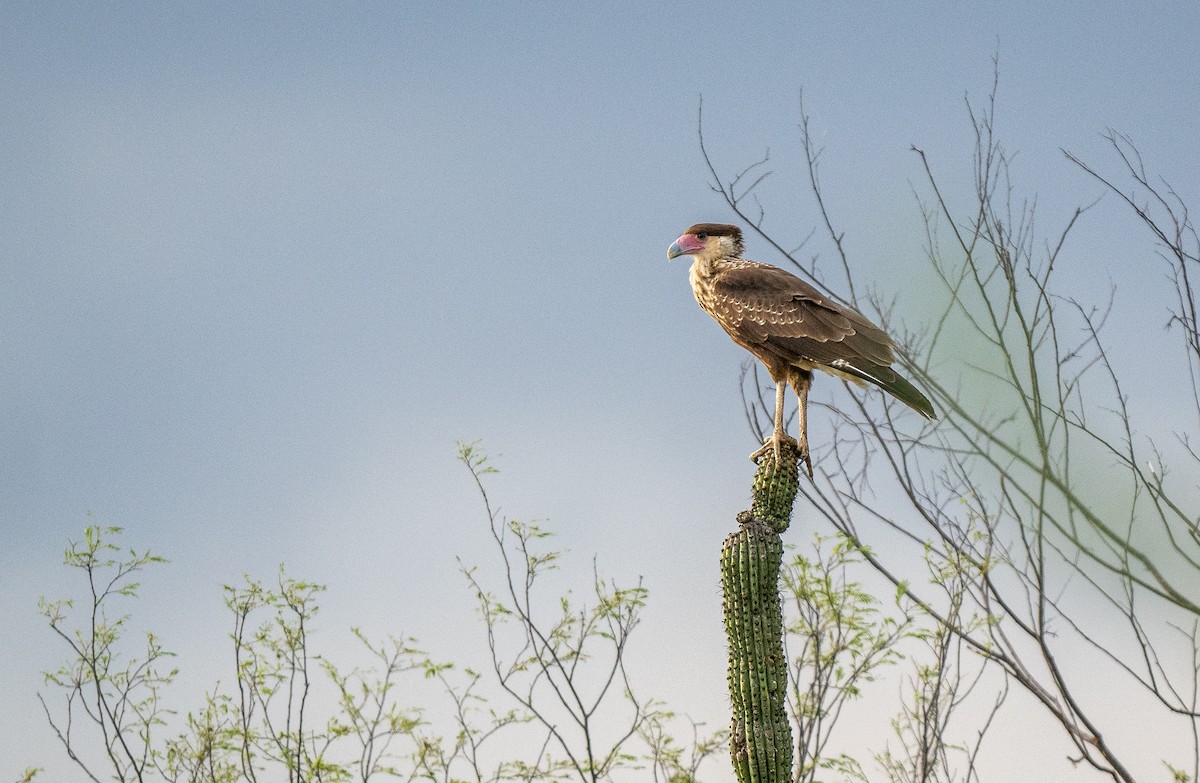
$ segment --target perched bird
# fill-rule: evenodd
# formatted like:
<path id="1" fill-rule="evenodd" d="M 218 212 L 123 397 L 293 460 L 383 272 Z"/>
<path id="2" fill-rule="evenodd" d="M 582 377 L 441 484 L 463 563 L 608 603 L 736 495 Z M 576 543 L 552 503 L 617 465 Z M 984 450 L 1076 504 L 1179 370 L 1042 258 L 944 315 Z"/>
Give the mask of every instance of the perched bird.
<path id="1" fill-rule="evenodd" d="M 690 270 L 691 287 L 699 304 L 740 345 L 762 362 L 777 385 L 774 433 L 751 458 L 757 459 L 772 447 L 777 461 L 781 459 L 781 444 L 785 438 L 783 419 L 785 386 L 790 384 L 798 396 L 799 449 L 810 479 L 813 474 L 807 439 L 806 405 L 813 370 L 820 370 L 863 386 L 869 381 L 931 420 L 936 418 L 932 404 L 919 390 L 889 367 L 894 360 L 893 340 L 859 312 L 829 300 L 810 285 L 781 268 L 742 258 L 744 247 L 741 230 L 734 225 L 702 223 L 691 226 L 668 248 L 668 259 L 690 254 L 694 260 Z"/>

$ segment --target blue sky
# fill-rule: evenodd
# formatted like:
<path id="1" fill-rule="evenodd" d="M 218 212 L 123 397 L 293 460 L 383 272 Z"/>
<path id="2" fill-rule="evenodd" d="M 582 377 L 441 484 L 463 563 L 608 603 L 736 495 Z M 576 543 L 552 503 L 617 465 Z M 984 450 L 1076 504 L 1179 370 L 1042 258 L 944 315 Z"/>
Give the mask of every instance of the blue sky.
<path id="1" fill-rule="evenodd" d="M 454 460 L 454 440 L 481 438 L 502 469 L 494 495 L 513 516 L 548 518 L 585 572 L 593 555 L 615 577 L 647 576 L 646 650 L 696 651 L 696 676 L 722 681 L 715 564 L 718 544 L 747 498 L 752 443 L 737 396 L 740 353 L 694 305 L 684 263 L 667 264 L 665 248 L 689 223 L 733 217 L 709 188 L 695 133 L 698 101 L 703 94 L 707 143 L 719 167 L 731 174 L 770 148 L 775 175 L 762 189 L 770 229 L 799 241 L 817 221 L 806 192 L 796 131 L 801 90 L 820 143 L 827 194 L 863 284 L 898 291 L 900 316 L 920 324 L 923 298 L 910 270 L 924 262 L 913 188 L 922 177 L 911 144 L 927 150 L 955 189 L 967 191 L 971 141 L 962 97 L 986 97 L 997 52 L 1001 75 L 998 129 L 1048 228 L 1100 193 L 1059 151 L 1105 162 L 1104 129 L 1126 131 L 1191 204 L 1200 203 L 1200 63 L 1194 58 L 1200 13 L 1194 3 L 649 4 L 409 3 L 383 4 L 0 4 L 0 341 L 0 622 L 21 644 L 3 644 L 0 774 L 60 763 L 36 702 L 40 671 L 62 656 L 36 613 L 36 597 L 66 590 L 60 552 L 89 522 L 126 526 L 126 543 L 165 554 L 173 563 L 149 577 L 140 615 L 178 651 L 194 691 L 220 676 L 220 585 L 247 573 L 269 578 L 277 565 L 330 586 L 324 623 L 332 645 L 352 623 L 381 635 L 403 629 L 438 654 L 483 652 L 456 559 L 487 559 L 483 521 L 466 472 Z M 1148 251 L 1113 202 L 1081 229 L 1068 273 L 1117 283 L 1130 313 L 1162 282 L 1155 275 L 1126 275 L 1125 255 Z M 724 723 L 722 694 L 701 692 L 677 666 L 645 664 L 656 693 L 706 722 Z M 813 397 L 837 402 L 841 384 L 825 384 Z M 752 239 L 749 256 L 777 261 Z"/>

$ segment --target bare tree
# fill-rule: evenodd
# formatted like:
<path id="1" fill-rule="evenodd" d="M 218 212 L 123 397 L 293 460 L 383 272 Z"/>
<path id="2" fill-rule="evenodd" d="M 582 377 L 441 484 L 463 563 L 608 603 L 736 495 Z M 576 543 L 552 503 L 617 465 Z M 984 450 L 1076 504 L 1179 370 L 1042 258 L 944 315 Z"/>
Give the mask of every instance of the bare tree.
<path id="1" fill-rule="evenodd" d="M 1191 737 L 1191 747 L 1163 746 L 1158 759 L 1181 781 L 1200 776 L 1197 711 L 1200 610 L 1200 537 L 1190 481 L 1172 479 L 1167 452 L 1138 431 L 1139 411 L 1155 406 L 1153 399 L 1133 404 L 1123 382 L 1132 368 L 1119 366 L 1103 329 L 1118 291 L 1069 290 L 1060 283 L 1059 268 L 1069 241 L 1090 207 L 1078 208 L 1047 241 L 1035 227 L 1035 200 L 1019 197 L 1009 155 L 995 136 L 996 82 L 983 106 L 966 101 L 974 139 L 973 198 L 968 204 L 950 203 L 932 157 L 914 147 L 925 182 L 918 201 L 925 228 L 926 254 L 944 296 L 939 309 L 910 333 L 891 317 L 891 303 L 860 295 L 850 282 L 850 245 L 837 226 L 819 175 L 821 158 L 803 115 L 799 134 L 820 224 L 846 277 L 847 302 L 875 312 L 893 334 L 907 334 L 900 359 L 933 398 L 943 417 L 925 427 L 890 400 L 849 388 L 849 404 L 827 409 L 833 433 L 823 448 L 814 444 L 818 480 L 801 488 L 804 500 L 926 619 L 939 681 L 917 677 L 911 687 L 919 699 L 901 710 L 908 764 L 901 775 L 893 753 L 882 766 L 897 780 L 940 780 L 954 773 L 944 760 L 953 746 L 965 760 L 977 757 L 978 741 L 952 743 L 947 735 L 958 700 L 972 693 L 977 678 L 947 671 L 967 653 L 1004 675 L 985 715 L 1003 707 L 1004 682 L 1026 693 L 1061 727 L 1073 759 L 1116 781 L 1134 781 L 1148 763 L 1118 739 L 1128 715 L 1115 715 L 1089 698 L 1094 675 L 1070 664 L 1073 651 L 1087 648 L 1110 664 L 1103 676 L 1144 693 L 1164 724 L 1174 723 Z M 1107 135 L 1120 163 L 1119 181 L 1069 155 L 1071 160 L 1121 199 L 1149 231 L 1174 283 L 1169 322 L 1179 333 L 1197 416 L 1174 437 L 1193 462 L 1200 415 L 1200 346 L 1194 285 L 1200 246 L 1185 203 L 1169 185 L 1152 177 L 1128 137 Z M 720 176 L 702 144 L 715 188 L 732 210 L 818 286 L 814 257 L 804 261 L 768 232 L 755 189 L 768 174 L 766 156 L 728 180 Z M 768 410 L 756 370 L 743 373 L 746 416 L 760 438 Z M 957 774 L 967 780 L 977 775 L 973 762 Z M 928 563 L 931 580 L 913 566 Z"/>

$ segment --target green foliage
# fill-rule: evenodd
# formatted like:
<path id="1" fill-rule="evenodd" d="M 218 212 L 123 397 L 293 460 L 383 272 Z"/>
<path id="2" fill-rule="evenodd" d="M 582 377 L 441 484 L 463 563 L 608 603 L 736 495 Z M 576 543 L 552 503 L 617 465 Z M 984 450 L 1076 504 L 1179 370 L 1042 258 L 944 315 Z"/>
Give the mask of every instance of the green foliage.
<path id="1" fill-rule="evenodd" d="M 783 590 L 791 607 L 787 628 L 791 658 L 791 713 L 796 726 L 798 742 L 797 781 L 814 780 L 819 770 L 836 771 L 848 778 L 866 779 L 858 761 L 843 755 L 828 755 L 826 749 L 846 703 L 862 696 L 864 685 L 875 680 L 881 667 L 898 662 L 903 657 L 898 646 L 903 640 L 919 633 L 906 613 L 898 618 L 882 611 L 877 599 L 860 584 L 848 578 L 848 573 L 863 563 L 864 553 L 856 543 L 845 536 L 815 537 L 812 556 L 796 554 L 783 569 Z"/>
<path id="2" fill-rule="evenodd" d="M 141 655 L 126 655 L 119 643 L 129 620 L 129 615 L 109 616 L 116 600 L 136 598 L 140 585 L 132 577 L 149 565 L 164 563 L 164 559 L 148 552 L 123 551 L 109 540 L 122 532 L 120 528 L 88 526 L 82 542 L 71 542 L 64 555 L 65 564 L 84 573 L 88 590 L 81 609 L 83 621 L 71 627 L 68 621 L 77 604 L 73 599 L 39 600 L 39 609 L 56 635 L 67 644 L 72 657 L 58 669 L 45 673 L 45 683 L 67 693 L 63 713 L 56 719 L 44 698 L 38 696 L 52 728 L 72 760 L 86 772 L 89 766 L 79 754 L 78 724 L 95 727 L 96 735 L 89 738 L 92 749 L 109 761 L 114 778 L 120 781 L 142 780 L 162 759 L 153 746 L 169 712 L 160 704 L 160 692 L 174 680 L 178 669 L 162 667 L 173 654 L 164 649 L 153 633 L 146 633 Z"/>
<path id="3" fill-rule="evenodd" d="M 475 692 L 481 676 L 471 671 L 452 679 L 453 666 L 433 661 L 406 636 L 373 642 L 359 628 L 352 629 L 371 665 L 347 670 L 310 649 L 322 585 L 290 578 L 282 568 L 272 586 L 248 577 L 243 585 L 223 588 L 233 627 L 229 637 L 235 687 L 227 693 L 216 686 L 199 709 L 188 713 L 174 736 L 167 731 L 166 688 L 178 672 L 160 672 L 159 664 L 168 654 L 150 633 L 145 655 L 127 659 L 121 649 L 128 616 L 108 617 L 113 600 L 138 596 L 131 574 L 163 558 L 131 551 L 123 560 L 108 539 L 122 532 L 117 528 L 88 528 L 83 542 L 70 545 L 65 562 L 86 573 L 90 605 L 89 623 L 69 631 L 66 624 L 72 600 L 42 601 L 42 609 L 55 632 L 70 645 L 71 661 L 46 676 L 46 682 L 64 694 L 63 714 L 57 717 L 43 698 L 46 713 L 67 754 L 95 782 L 106 775 L 118 781 L 202 781 L 212 783 L 285 779 L 289 781 L 368 781 L 382 777 L 432 781 L 475 780 L 543 779 L 522 773 L 520 762 L 500 762 L 493 773 L 484 773 L 478 751 L 501 728 L 526 720 L 515 711 L 495 713 Z M 448 737 L 430 730 L 422 709 L 401 704 L 403 678 L 436 679 L 453 706 L 455 728 Z M 319 695 L 321 703 L 335 705 L 325 718 L 315 717 L 313 705 Z M 37 768 L 25 772 L 24 782 L 36 779 Z"/>
<path id="4" fill-rule="evenodd" d="M 477 566 L 462 567 L 472 588 L 484 623 L 496 682 L 517 703 L 529 722 L 544 732 L 543 752 L 522 773 L 534 779 L 556 779 L 567 775 L 585 781 L 609 780 L 617 771 L 639 769 L 649 760 L 656 774 L 677 775 L 687 771 L 675 760 L 675 750 L 663 729 L 669 714 L 656 702 L 638 696 L 625 667 L 626 646 L 640 619 L 648 594 L 640 580 L 629 586 L 601 578 L 594 564 L 588 600 L 580 602 L 568 591 L 551 599 L 544 595 L 543 580 L 558 567 L 563 553 L 549 548 L 550 533 L 540 525 L 502 517 L 492 508 L 482 477 L 495 471 L 476 444 L 459 444 L 459 457 L 474 478 L 483 500 L 492 535 L 503 562 L 505 575 L 499 593 L 487 586 Z M 648 752 L 636 753 L 632 741 L 639 736 L 648 746 Z M 696 765 L 720 742 L 714 739 L 699 754 Z"/>
<path id="5" fill-rule="evenodd" d="M 84 570 L 88 584 L 88 616 L 80 627 L 66 628 L 73 600 L 42 601 L 42 613 L 71 650 L 71 660 L 46 676 L 46 682 L 65 695 L 65 703 L 57 717 L 43 697 L 47 716 L 67 755 L 95 782 L 104 766 L 117 781 L 203 781 L 213 783 L 252 781 L 280 770 L 290 781 L 366 781 L 379 774 L 412 777 L 435 766 L 426 757 L 431 743 L 420 737 L 421 711 L 398 705 L 395 690 L 402 675 L 441 676 L 447 665 L 434 663 L 406 637 L 372 642 L 356 628 L 354 633 L 374 661 L 372 669 L 344 671 L 310 650 L 312 624 L 324 586 L 290 578 L 282 568 L 274 586 L 247 577 L 245 585 L 224 587 L 234 629 L 229 635 L 235 663 L 235 694 L 215 688 L 198 710 L 187 713 L 177 734 L 170 737 L 164 696 L 179 670 L 163 670 L 160 663 L 170 655 L 151 632 L 146 635 L 144 655 L 130 658 L 122 649 L 129 615 L 109 616 L 114 600 L 137 598 L 139 584 L 131 576 L 163 558 L 130 550 L 123 558 L 112 539 L 121 529 L 89 527 L 82 542 L 72 543 L 65 556 L 67 566 Z M 318 685 L 335 694 L 337 707 L 327 719 L 313 718 L 310 700 Z"/>
<path id="6" fill-rule="evenodd" d="M 701 736 L 699 725 L 692 721 L 692 741 L 687 745 L 682 745 L 675 739 L 668 724 L 676 717 L 672 712 L 658 710 L 650 716 L 638 732 L 650 750 L 648 759 L 653 780 L 657 783 L 699 783 L 698 772 L 701 765 L 706 759 L 724 749 L 728 740 L 728 732 L 720 731 L 707 737 Z"/>
<path id="7" fill-rule="evenodd" d="M 378 774 L 394 775 L 420 759 L 422 718 L 420 709 L 402 706 L 396 697 L 400 679 L 407 674 L 426 676 L 445 667 L 430 660 L 409 637 L 393 637 L 374 643 L 358 628 L 352 630 L 373 665 L 349 671 L 310 650 L 312 627 L 323 585 L 290 578 L 281 567 L 276 584 L 270 587 L 247 576 L 244 586 L 225 586 L 225 603 L 233 617 L 232 647 L 237 676 L 237 696 L 211 696 L 199 726 L 206 728 L 215 720 L 225 753 L 219 759 L 202 755 L 190 757 L 189 765 L 223 763 L 249 780 L 262 770 L 281 767 L 292 780 L 368 780 Z M 331 688 L 336 699 L 336 710 L 323 721 L 313 718 L 309 703 L 319 687 Z M 178 747 L 208 751 L 210 743 L 193 744 L 185 733 Z"/>
<path id="8" fill-rule="evenodd" d="M 281 567 L 273 583 L 246 577 L 243 584 L 223 587 L 231 624 L 228 642 L 232 686 L 215 685 L 199 707 L 181 716 L 163 706 L 177 671 L 161 665 L 171 654 L 148 632 L 143 653 L 126 655 L 129 615 L 112 616 L 118 602 L 138 597 L 137 572 L 164 559 L 148 553 L 123 552 L 112 542 L 120 528 L 91 528 L 67 550 L 66 563 L 86 574 L 86 610 L 78 627 L 68 626 L 76 601 L 41 601 L 42 613 L 69 648 L 69 662 L 45 676 L 47 684 L 64 697 L 57 711 L 43 698 L 46 714 L 65 751 L 90 780 L 232 783 L 285 780 L 333 782 L 393 779 L 447 783 L 563 780 L 608 781 L 621 769 L 674 783 L 697 783 L 700 764 L 724 746 L 724 731 L 703 738 L 694 725 L 691 742 L 678 743 L 670 730 L 677 718 L 660 704 L 635 692 L 624 665 L 627 645 L 648 595 L 641 583 L 619 585 L 593 572 L 589 602 L 581 604 L 570 593 L 545 595 L 543 578 L 558 567 L 563 554 L 546 546 L 552 534 L 539 525 L 499 519 L 487 506 L 503 576 L 502 600 L 485 588 L 476 568 L 463 568 L 475 592 L 492 655 L 490 675 L 434 660 L 405 635 L 374 640 L 358 628 L 351 629 L 367 666 L 352 668 L 324 656 L 312 645 L 323 585 L 293 578 Z M 476 444 L 460 445 L 460 454 L 488 503 L 481 478 L 496 471 Z M 412 700 L 419 683 L 431 683 L 448 710 Z M 29 767 L 20 783 L 37 780 L 40 770 Z M 499 687 L 500 699 L 486 691 L 489 683 Z M 434 727 L 431 714 L 450 715 Z"/>

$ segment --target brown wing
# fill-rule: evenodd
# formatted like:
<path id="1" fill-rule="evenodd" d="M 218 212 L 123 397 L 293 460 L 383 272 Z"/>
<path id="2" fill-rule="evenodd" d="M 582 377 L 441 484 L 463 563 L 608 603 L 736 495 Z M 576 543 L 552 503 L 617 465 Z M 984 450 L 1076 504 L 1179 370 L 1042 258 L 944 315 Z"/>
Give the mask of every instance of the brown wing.
<path id="1" fill-rule="evenodd" d="M 810 285 L 782 269 L 758 262 L 739 260 L 729 265 L 712 279 L 710 291 L 712 314 L 737 342 L 757 354 L 764 351 L 788 362 L 811 366 L 829 366 L 836 362 L 865 362 L 886 367 L 894 361 L 893 343 L 889 336 L 859 313 L 829 300 Z"/>

